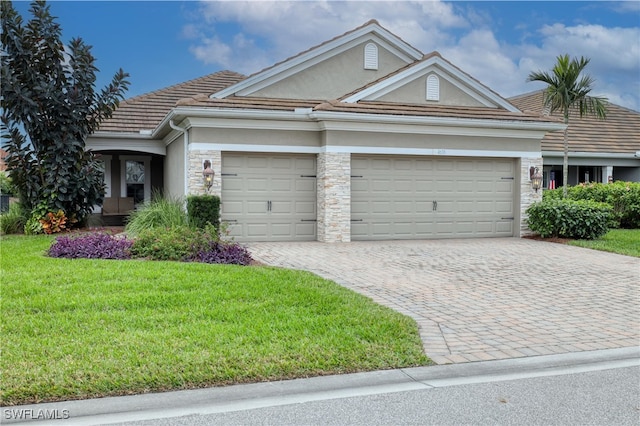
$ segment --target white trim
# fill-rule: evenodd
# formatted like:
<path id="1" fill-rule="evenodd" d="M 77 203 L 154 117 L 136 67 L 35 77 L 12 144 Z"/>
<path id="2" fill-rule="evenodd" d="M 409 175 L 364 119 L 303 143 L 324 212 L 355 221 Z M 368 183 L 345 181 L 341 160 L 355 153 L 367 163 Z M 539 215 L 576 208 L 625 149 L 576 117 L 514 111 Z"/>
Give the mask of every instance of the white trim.
<path id="1" fill-rule="evenodd" d="M 111 166 L 112 159 L 112 155 L 101 155 L 98 161 L 102 161 L 104 165 L 104 171 L 105 193 L 105 197 L 111 197 L 112 191 L 112 164 Z"/>
<path id="2" fill-rule="evenodd" d="M 86 140 L 86 149 L 95 151 L 116 150 L 124 150 L 141 152 L 151 154 L 166 155 L 166 147 L 163 141 L 149 138 L 150 137 L 141 137 L 137 134 L 133 133 L 121 134 L 117 134 L 109 132 L 96 132 Z"/>
<path id="3" fill-rule="evenodd" d="M 319 111 L 310 114 L 310 118 L 319 120 L 324 124 L 330 121 L 359 122 L 368 126 L 372 123 L 387 123 L 406 124 L 450 126 L 476 128 L 506 129 L 521 130 L 550 131 L 563 130 L 566 126 L 561 123 L 546 122 L 510 121 L 491 119 L 477 119 L 446 117 L 412 116 L 407 116 L 337 112 Z M 322 130 L 329 129 L 323 125 Z M 367 128 L 363 127 L 363 131 Z"/>
<path id="4" fill-rule="evenodd" d="M 520 112 L 517 108 L 501 97 L 493 93 L 486 87 L 453 66 L 438 56 L 434 56 L 409 68 L 404 71 L 397 74 L 344 99 L 343 102 L 354 103 L 364 99 L 374 99 L 387 93 L 413 80 L 422 76 L 431 71 L 429 68 L 435 64 L 464 84 L 455 84 L 458 82 L 447 79 L 445 73 L 437 73 L 439 77 L 444 78 L 477 100 L 488 106 L 498 106 L 512 112 Z"/>
<path id="5" fill-rule="evenodd" d="M 249 145 L 222 144 L 210 143 L 198 143 L 192 142 L 189 147 L 190 150 L 195 151 L 249 152 L 290 153 L 303 153 L 308 154 L 331 153 L 374 154 L 401 155 L 446 156 L 469 157 L 525 158 L 536 158 L 541 157 L 541 152 L 523 151 L 472 150 L 449 149 L 445 148 L 434 149 L 430 148 L 409 148 L 387 147 L 345 146 L 330 146 L 316 147 L 281 145 L 259 145 L 255 144 Z"/>
<path id="6" fill-rule="evenodd" d="M 305 121 L 297 120 L 270 120 L 246 118 L 240 118 L 234 119 L 230 117 L 218 118 L 216 117 L 212 118 L 196 117 L 185 120 L 186 128 L 220 128 L 274 130 L 309 131 L 319 131 L 320 128 L 317 122 L 308 120 L 305 116 Z"/>
<path id="7" fill-rule="evenodd" d="M 142 161 L 144 164 L 145 181 L 144 182 L 144 201 L 146 202 L 150 201 L 151 197 L 151 156 L 136 156 L 120 155 L 119 157 L 121 165 L 121 171 L 120 175 L 121 181 L 121 197 L 126 197 L 127 191 L 126 184 L 127 186 L 126 177 L 126 161 Z"/>
<path id="8" fill-rule="evenodd" d="M 321 152 L 321 148 L 316 146 L 304 146 L 278 145 L 242 144 L 226 144 L 193 142 L 193 140 L 189 146 L 189 151 L 225 151 L 248 152 L 266 152 L 289 153 L 296 153 L 317 154 Z"/>
<path id="9" fill-rule="evenodd" d="M 410 155 L 435 156 L 472 157 L 522 158 L 541 157 L 541 152 L 523 151 L 507 151 L 485 150 L 467 150 L 440 148 L 436 149 L 408 148 L 382 147 L 339 146 L 338 146 L 325 146 L 322 152 L 339 153 L 364 154 Z"/>
<path id="10" fill-rule="evenodd" d="M 422 53 L 375 23 L 372 23 L 348 34 L 325 43 L 307 52 L 298 55 L 218 92 L 211 95 L 210 98 L 223 98 L 233 94 L 249 94 L 314 65 L 319 62 L 357 45 L 369 39 L 376 41 L 408 64 L 423 57 Z"/>

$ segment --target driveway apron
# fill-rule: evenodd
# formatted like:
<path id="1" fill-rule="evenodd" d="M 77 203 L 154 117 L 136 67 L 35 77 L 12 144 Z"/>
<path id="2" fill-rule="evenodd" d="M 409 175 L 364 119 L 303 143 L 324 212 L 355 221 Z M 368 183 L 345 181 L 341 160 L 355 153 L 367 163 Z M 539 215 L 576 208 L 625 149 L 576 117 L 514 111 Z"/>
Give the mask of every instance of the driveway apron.
<path id="1" fill-rule="evenodd" d="M 266 243 L 252 243 L 247 246 L 256 260 L 269 265 L 310 271 L 369 297 L 379 303 L 411 317 L 417 322 L 426 354 L 437 364 L 456 363 L 638 346 L 640 342 L 640 259 L 559 244 L 516 238 L 357 242 L 330 244 L 316 242 Z"/>

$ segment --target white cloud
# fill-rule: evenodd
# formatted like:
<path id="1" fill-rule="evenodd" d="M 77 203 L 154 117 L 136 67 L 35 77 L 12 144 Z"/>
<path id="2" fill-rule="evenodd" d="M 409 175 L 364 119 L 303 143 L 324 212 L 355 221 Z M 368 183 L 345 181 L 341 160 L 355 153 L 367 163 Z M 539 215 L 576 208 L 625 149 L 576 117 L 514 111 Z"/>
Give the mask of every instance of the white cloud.
<path id="1" fill-rule="evenodd" d="M 586 71 L 596 78 L 594 94 L 604 94 L 614 103 L 640 110 L 639 80 L 640 70 L 640 28 L 614 28 L 584 23 L 572 26 L 551 22 L 537 29 L 528 26 L 513 28 L 526 33 L 509 40 L 498 39 L 493 28 L 495 17 L 490 16 L 490 8 L 437 1 L 397 2 L 362 1 L 249 1 L 200 2 L 198 18 L 183 28 L 183 35 L 194 41 L 190 50 L 200 61 L 247 74 L 253 73 L 359 26 L 371 19 L 376 19 L 387 29 L 423 52 L 440 51 L 446 59 L 506 98 L 541 88 L 539 84 L 525 82 L 530 71 L 551 69 L 557 55 L 585 56 L 592 59 Z M 235 31 L 231 38 L 226 34 L 231 26 Z M 633 7 L 625 4 L 618 7 Z"/>

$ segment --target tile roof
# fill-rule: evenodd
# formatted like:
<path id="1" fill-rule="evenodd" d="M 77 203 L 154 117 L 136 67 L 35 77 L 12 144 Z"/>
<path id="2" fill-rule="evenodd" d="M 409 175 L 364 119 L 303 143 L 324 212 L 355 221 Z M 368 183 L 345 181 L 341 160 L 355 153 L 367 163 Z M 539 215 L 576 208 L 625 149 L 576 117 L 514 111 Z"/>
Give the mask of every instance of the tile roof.
<path id="1" fill-rule="evenodd" d="M 347 103 L 336 100 L 327 101 L 321 100 L 306 100 L 245 97 L 230 97 L 222 99 L 215 99 L 204 96 L 198 96 L 187 99 L 181 99 L 176 106 L 205 107 L 220 109 L 278 110 L 283 111 L 292 111 L 296 108 L 311 108 L 315 111 L 323 111 L 403 116 L 426 117 L 440 117 L 495 120 L 506 121 L 541 122 L 556 122 L 556 121 L 533 114 L 514 112 L 496 108 L 464 107 L 437 105 L 423 105 L 376 101 L 360 101 L 356 103 Z"/>
<path id="2" fill-rule="evenodd" d="M 122 101 L 111 118 L 102 123 L 99 130 L 110 132 L 132 132 L 136 133 L 143 129 L 153 130 L 174 106 L 178 100 L 202 94 L 209 95 L 246 78 L 244 75 L 230 71 L 222 71 L 211 74 L 159 90 L 138 96 Z"/>
<path id="3" fill-rule="evenodd" d="M 606 120 L 600 120 L 592 116 L 586 116 L 580 117 L 577 111 L 570 112 L 568 132 L 569 150 L 573 152 L 633 153 L 640 151 L 640 113 L 614 104 L 609 103 Z M 543 89 L 507 99 L 514 105 L 525 112 L 543 114 Z M 563 152 L 563 131 L 546 133 L 542 141 L 542 151 L 558 151 Z M 562 113 L 555 111 L 550 117 L 562 120 Z"/>

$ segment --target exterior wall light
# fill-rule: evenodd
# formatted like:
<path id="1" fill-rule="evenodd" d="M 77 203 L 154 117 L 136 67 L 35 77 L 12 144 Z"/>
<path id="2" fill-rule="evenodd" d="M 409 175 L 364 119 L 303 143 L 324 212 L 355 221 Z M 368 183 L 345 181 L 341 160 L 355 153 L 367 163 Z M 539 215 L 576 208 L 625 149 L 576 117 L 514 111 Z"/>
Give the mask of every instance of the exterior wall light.
<path id="1" fill-rule="evenodd" d="M 532 190 L 533 188 L 537 194 L 538 191 L 542 186 L 543 177 L 538 168 L 539 167 L 535 167 L 534 173 L 531 176 L 531 182 Z"/>
<path id="2" fill-rule="evenodd" d="M 211 161 L 209 160 L 205 160 L 203 164 L 204 168 L 203 173 L 203 182 L 207 192 L 209 192 L 210 188 L 212 187 L 215 173 L 212 169 L 211 166 Z"/>

